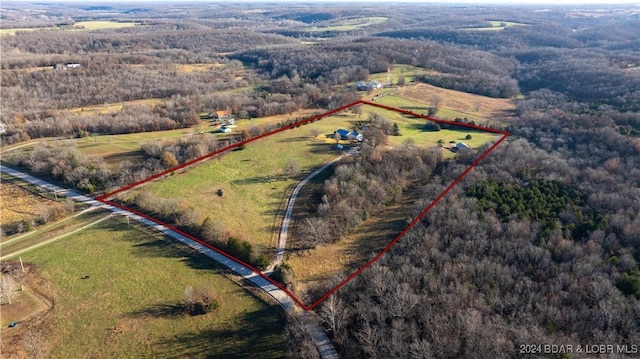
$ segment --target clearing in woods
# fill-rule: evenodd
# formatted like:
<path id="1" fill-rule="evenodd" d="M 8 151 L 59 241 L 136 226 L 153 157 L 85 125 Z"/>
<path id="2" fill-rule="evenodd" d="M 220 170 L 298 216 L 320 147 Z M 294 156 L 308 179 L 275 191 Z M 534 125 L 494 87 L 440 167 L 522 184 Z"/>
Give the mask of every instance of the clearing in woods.
<path id="1" fill-rule="evenodd" d="M 509 27 L 518 26 L 532 26 L 527 24 L 517 22 L 505 21 L 492 20 L 487 22 L 491 25 L 486 27 L 480 27 L 466 28 L 463 30 L 472 31 L 498 31 L 503 30 Z"/>
<path id="2" fill-rule="evenodd" d="M 315 26 L 308 28 L 308 31 L 314 32 L 327 31 L 350 31 L 359 29 L 374 25 L 384 23 L 390 19 L 387 17 L 380 17 L 372 16 L 370 17 L 366 17 L 349 19 L 345 19 L 339 20 L 333 24 L 325 26 Z"/>
<path id="3" fill-rule="evenodd" d="M 434 117 L 447 120 L 453 120 L 457 118 L 466 118 L 479 124 L 491 124 L 498 125 L 502 124 L 501 119 L 507 120 L 512 117 L 515 110 L 515 102 L 511 99 L 495 98 L 446 89 L 426 84 L 421 83 L 398 88 L 387 95 L 374 98 L 375 102 L 420 114 L 428 115 L 429 107 L 433 106 L 436 100 L 438 104 L 438 111 Z"/>

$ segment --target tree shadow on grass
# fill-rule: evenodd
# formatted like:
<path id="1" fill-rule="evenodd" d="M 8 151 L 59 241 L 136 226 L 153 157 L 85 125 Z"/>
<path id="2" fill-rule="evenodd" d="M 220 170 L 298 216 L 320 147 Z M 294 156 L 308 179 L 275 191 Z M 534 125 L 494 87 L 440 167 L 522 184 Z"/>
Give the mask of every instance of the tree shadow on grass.
<path id="1" fill-rule="evenodd" d="M 158 238 L 154 240 L 134 245 L 131 252 L 136 256 L 147 257 L 181 258 L 181 262 L 193 269 L 208 270 L 220 270 L 221 266 L 208 257 L 200 253 L 181 244 L 172 238 L 166 236 L 162 239 Z"/>
<path id="2" fill-rule="evenodd" d="M 429 130 L 426 125 L 433 122 L 429 121 L 428 122 L 424 122 L 414 123 L 408 124 L 407 127 L 412 130 L 415 130 L 423 132 L 439 132 L 437 131 Z"/>
<path id="3" fill-rule="evenodd" d="M 298 136 L 296 137 L 290 137 L 283 139 L 279 140 L 278 142 L 284 143 L 295 142 L 300 142 L 310 140 L 310 137 L 308 136 Z"/>
<path id="4" fill-rule="evenodd" d="M 159 318 L 174 318 L 183 316 L 188 314 L 187 308 L 183 304 L 179 303 L 173 304 L 157 304 L 128 314 L 129 317 L 136 318 L 146 317 Z"/>
<path id="5" fill-rule="evenodd" d="M 309 146 L 308 152 L 312 154 L 320 154 L 333 153 L 337 156 L 341 154 L 341 151 L 337 151 L 336 149 L 336 145 L 335 140 L 334 141 L 328 142 L 318 142 L 307 145 Z"/>
<path id="6" fill-rule="evenodd" d="M 275 174 L 273 175 L 268 175 L 252 177 L 248 178 L 236 179 L 230 181 L 230 184 L 235 185 L 242 185 L 253 184 L 268 183 L 280 181 L 285 180 L 285 176 Z"/>
<path id="7" fill-rule="evenodd" d="M 265 307 L 256 311 L 245 312 L 225 323 L 221 323 L 214 328 L 201 331 L 194 331 L 181 333 L 174 336 L 161 338 L 156 342 L 157 352 L 155 357 L 160 358 L 192 357 L 209 358 L 282 358 L 285 350 L 284 325 L 283 321 L 273 308 Z M 223 305 L 219 310 L 225 310 Z M 215 315 L 214 312 L 207 315 Z"/>
<path id="8" fill-rule="evenodd" d="M 402 106 L 398 107 L 398 108 L 409 111 L 419 114 L 424 115 L 422 116 L 427 115 L 428 112 L 430 107 L 428 106 Z M 414 118 L 416 118 L 413 116 L 409 116 Z"/>
<path id="9" fill-rule="evenodd" d="M 121 219 L 114 226 L 114 223 L 101 223 L 104 229 L 112 231 L 122 231 L 121 236 L 121 240 L 131 243 L 131 250 L 133 255 L 137 257 L 146 257 L 151 258 L 155 257 L 174 258 L 179 259 L 188 266 L 193 269 L 212 270 L 220 271 L 222 268 L 214 261 L 208 257 L 180 243 L 172 238 L 150 229 L 131 220 L 129 225 L 125 220 Z"/>

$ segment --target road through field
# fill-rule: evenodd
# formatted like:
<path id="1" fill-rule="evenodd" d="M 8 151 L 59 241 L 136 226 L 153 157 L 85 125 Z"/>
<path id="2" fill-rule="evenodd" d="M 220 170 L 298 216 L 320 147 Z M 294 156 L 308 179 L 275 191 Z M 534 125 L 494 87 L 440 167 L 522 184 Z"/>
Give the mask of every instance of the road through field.
<path id="1" fill-rule="evenodd" d="M 0 165 L 0 171 L 7 174 L 79 202 L 109 210 L 116 215 L 122 215 L 127 217 L 164 234 L 196 250 L 228 268 L 276 300 L 279 305 L 286 310 L 293 310 L 295 303 L 292 298 L 284 291 L 248 267 L 188 237 L 161 224 L 121 208 L 109 204 L 103 203 L 76 191 L 60 187 L 11 168 Z M 316 320 L 305 321 L 317 349 L 323 359 L 331 359 L 338 358 L 337 352 Z"/>

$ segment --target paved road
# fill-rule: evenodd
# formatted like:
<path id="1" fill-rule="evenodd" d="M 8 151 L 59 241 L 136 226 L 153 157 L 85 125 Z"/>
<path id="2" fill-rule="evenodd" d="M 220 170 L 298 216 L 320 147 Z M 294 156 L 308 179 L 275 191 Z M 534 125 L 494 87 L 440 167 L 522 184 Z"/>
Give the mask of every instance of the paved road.
<path id="1" fill-rule="evenodd" d="M 13 169 L 0 165 L 0 171 L 68 198 L 94 206 L 109 210 L 118 215 L 122 215 L 127 217 L 164 234 L 200 252 L 233 271 L 275 299 L 278 304 L 287 311 L 294 308 L 295 304 L 289 295 L 251 269 L 181 234 L 153 221 L 120 208 L 100 202 L 76 191 L 60 187 Z M 331 359 L 338 358 L 337 352 L 320 326 L 316 321 L 311 320 L 306 321 L 315 344 L 323 359 Z"/>
<path id="2" fill-rule="evenodd" d="M 322 166 L 306 177 L 300 182 L 296 186 L 292 192 L 288 200 L 282 222 L 279 234 L 277 247 L 276 258 L 269 268 L 271 270 L 277 265 L 281 264 L 283 259 L 287 240 L 290 220 L 294 207 L 295 201 L 302 187 L 308 183 L 311 179 L 342 158 L 344 156 L 341 156 L 326 163 Z"/>

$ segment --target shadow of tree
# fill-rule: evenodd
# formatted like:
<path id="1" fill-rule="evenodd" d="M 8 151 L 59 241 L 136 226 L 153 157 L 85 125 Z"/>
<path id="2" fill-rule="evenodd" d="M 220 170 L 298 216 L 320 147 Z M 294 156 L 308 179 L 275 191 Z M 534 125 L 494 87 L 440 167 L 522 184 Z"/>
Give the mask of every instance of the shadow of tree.
<path id="1" fill-rule="evenodd" d="M 123 231 L 122 240 L 132 243 L 131 250 L 133 255 L 140 257 L 160 257 L 181 259 L 181 262 L 194 269 L 213 270 L 220 272 L 225 271 L 217 263 L 208 257 L 188 247 L 182 245 L 174 239 L 147 228 L 133 221 L 128 224 L 124 219 L 120 219 L 117 224 L 103 222 L 99 224 L 106 230 L 115 231 Z M 130 230 L 133 228 L 137 230 Z"/>
<path id="2" fill-rule="evenodd" d="M 297 137 L 290 137 L 283 139 L 279 140 L 278 142 L 284 143 L 293 142 L 300 142 L 309 140 L 313 140 L 308 136 L 299 136 Z"/>
<path id="3" fill-rule="evenodd" d="M 184 304 L 179 303 L 174 304 L 158 304 L 142 309 L 133 312 L 128 315 L 133 318 L 147 317 L 160 318 L 173 318 L 182 316 L 187 314 L 188 311 Z"/>
<path id="4" fill-rule="evenodd" d="M 230 184 L 235 185 L 257 184 L 260 183 L 268 183 L 276 181 L 281 181 L 286 179 L 283 175 L 279 175 L 273 174 L 275 175 L 268 175 L 251 177 L 249 178 L 235 179 L 230 182 Z"/>
<path id="5" fill-rule="evenodd" d="M 212 358 L 281 358 L 285 349 L 285 340 L 283 330 L 283 320 L 278 316 L 274 315 L 274 308 L 266 307 L 256 311 L 246 312 L 238 319 L 223 329 L 211 329 L 203 331 L 195 331 L 179 334 L 175 336 L 161 338 L 154 344 L 158 347 L 156 358 L 165 358 L 187 357 Z"/>

